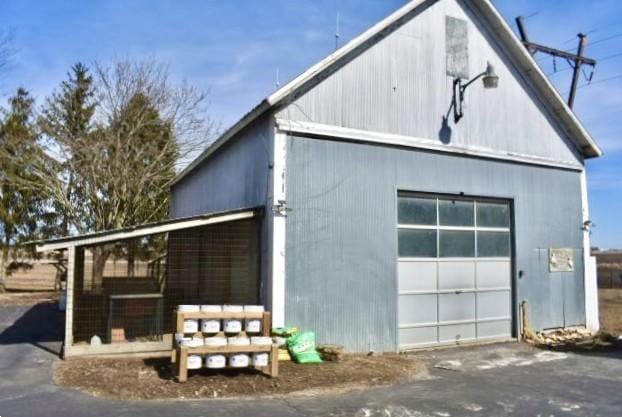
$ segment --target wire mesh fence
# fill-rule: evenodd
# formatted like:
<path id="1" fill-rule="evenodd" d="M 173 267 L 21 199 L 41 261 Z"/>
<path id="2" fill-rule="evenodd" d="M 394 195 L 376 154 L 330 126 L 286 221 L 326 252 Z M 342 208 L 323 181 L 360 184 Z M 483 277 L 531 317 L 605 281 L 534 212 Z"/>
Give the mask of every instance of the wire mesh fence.
<path id="1" fill-rule="evenodd" d="M 74 273 L 73 324 L 73 344 L 142 342 L 161 341 L 164 334 L 173 332 L 172 314 L 178 304 L 259 304 L 260 220 L 250 219 L 180 230 L 91 246 L 77 248 Z"/>

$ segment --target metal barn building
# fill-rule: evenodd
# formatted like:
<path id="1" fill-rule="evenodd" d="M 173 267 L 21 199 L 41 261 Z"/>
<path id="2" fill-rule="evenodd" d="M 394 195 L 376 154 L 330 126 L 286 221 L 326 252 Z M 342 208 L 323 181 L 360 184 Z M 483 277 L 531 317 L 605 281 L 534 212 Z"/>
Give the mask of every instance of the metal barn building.
<path id="1" fill-rule="evenodd" d="M 343 344 L 353 351 L 392 351 L 405 348 L 518 337 L 520 305 L 524 300 L 531 325 L 535 330 L 573 326 L 598 327 L 595 273 L 589 254 L 588 214 L 584 159 L 601 155 L 601 151 L 489 0 L 416 0 L 410 2 L 266 98 L 240 120 L 177 177 L 172 188 L 172 217 L 179 217 L 252 206 L 266 207 L 262 223 L 260 280 L 261 300 L 271 307 L 276 325 L 294 325 L 315 331 L 320 342 Z M 476 82 L 467 89 L 459 88 L 482 72 L 498 78 L 498 88 L 489 89 Z"/>
<path id="2" fill-rule="evenodd" d="M 293 325 L 316 332 L 319 342 L 343 344 L 349 351 L 393 351 L 410 348 L 518 338 L 523 308 L 533 330 L 577 326 L 598 329 L 595 263 L 589 255 L 589 222 L 584 159 L 600 156 L 601 151 L 489 0 L 413 0 L 266 98 L 227 131 L 180 174 L 172 185 L 171 222 L 47 243 L 39 249 L 69 249 L 66 351 L 72 354 L 170 349 L 170 325 L 166 320 L 177 303 L 264 303 L 272 313 L 274 326 Z M 150 273 L 142 280 L 151 287 L 136 288 L 137 279 L 103 280 L 84 273 L 83 251 L 85 246 L 168 232 L 164 251 L 146 265 Z M 158 337 L 142 339 L 130 320 L 144 321 L 148 315 L 156 318 L 147 335 Z M 107 332 L 103 347 L 87 346 L 90 336 Z M 114 345 L 115 340 L 148 340 L 133 347 Z"/>

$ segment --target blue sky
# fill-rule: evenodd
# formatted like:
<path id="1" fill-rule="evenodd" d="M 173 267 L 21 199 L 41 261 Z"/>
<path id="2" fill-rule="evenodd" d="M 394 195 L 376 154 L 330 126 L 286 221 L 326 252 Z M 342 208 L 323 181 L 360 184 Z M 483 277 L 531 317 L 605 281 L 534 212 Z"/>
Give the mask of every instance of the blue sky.
<path id="1" fill-rule="evenodd" d="M 184 78 L 201 89 L 210 90 L 211 115 L 226 127 L 275 89 L 277 67 L 281 83 L 287 81 L 329 53 L 334 49 L 334 32 L 337 10 L 341 17 L 341 43 L 345 42 L 403 4 L 405 0 L 184 0 L 103 0 L 99 1 L 23 0 L 3 0 L 0 6 L 0 28 L 14 30 L 14 44 L 18 51 L 9 70 L 0 80 L 0 93 L 5 97 L 21 85 L 31 90 L 39 102 L 57 86 L 73 63 L 116 58 L 153 58 L 169 62 L 173 76 L 180 80 Z M 494 0 L 495 5 L 512 25 L 516 15 L 530 16 L 525 20 L 532 41 L 565 49 L 576 49 L 576 33 L 588 32 L 589 42 L 586 55 L 601 60 L 589 86 L 583 75 L 575 106 L 576 113 L 604 150 L 606 156 L 587 162 L 592 220 L 598 225 L 593 231 L 593 244 L 607 248 L 622 247 L 622 157 L 622 77 L 622 50 L 622 8 L 618 0 L 601 0 L 589 2 L 582 0 Z M 561 92 L 568 93 L 571 73 L 566 63 L 558 60 L 557 71 L 550 77 Z M 546 58 L 539 61 L 546 73 L 553 73 L 552 59 Z"/>

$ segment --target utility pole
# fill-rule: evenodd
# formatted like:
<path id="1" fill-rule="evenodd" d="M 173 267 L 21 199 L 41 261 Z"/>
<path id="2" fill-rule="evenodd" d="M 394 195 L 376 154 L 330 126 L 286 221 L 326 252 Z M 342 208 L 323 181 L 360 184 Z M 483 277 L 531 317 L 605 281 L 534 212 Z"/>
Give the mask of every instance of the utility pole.
<path id="1" fill-rule="evenodd" d="M 593 59 L 585 57 L 583 55 L 587 41 L 587 36 L 582 33 L 578 33 L 579 41 L 578 49 L 576 54 L 571 53 L 532 42 L 528 39 L 523 17 L 520 16 L 515 19 L 523 45 L 533 55 L 537 52 L 545 53 L 554 57 L 558 57 L 566 59 L 573 69 L 573 75 L 570 93 L 568 99 L 568 106 L 572 109 L 576 95 L 576 90 L 578 86 L 578 81 L 581 68 L 582 65 L 588 65 L 595 67 L 597 62 Z"/>
<path id="2" fill-rule="evenodd" d="M 580 68 L 582 63 L 585 46 L 587 42 L 587 36 L 582 33 L 578 34 L 579 39 L 579 43 L 578 47 L 577 54 L 578 59 L 576 60 L 574 65 L 572 82 L 568 100 L 568 104 L 571 109 L 573 106 L 580 72 Z"/>

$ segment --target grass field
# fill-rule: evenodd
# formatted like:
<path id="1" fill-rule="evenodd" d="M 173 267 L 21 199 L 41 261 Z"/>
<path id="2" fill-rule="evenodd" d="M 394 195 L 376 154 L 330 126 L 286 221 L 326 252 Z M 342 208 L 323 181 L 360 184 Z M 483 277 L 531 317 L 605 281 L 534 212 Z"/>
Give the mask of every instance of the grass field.
<path id="1" fill-rule="evenodd" d="M 599 289 L 599 305 L 601 330 L 617 335 L 622 333 L 622 289 Z"/>

